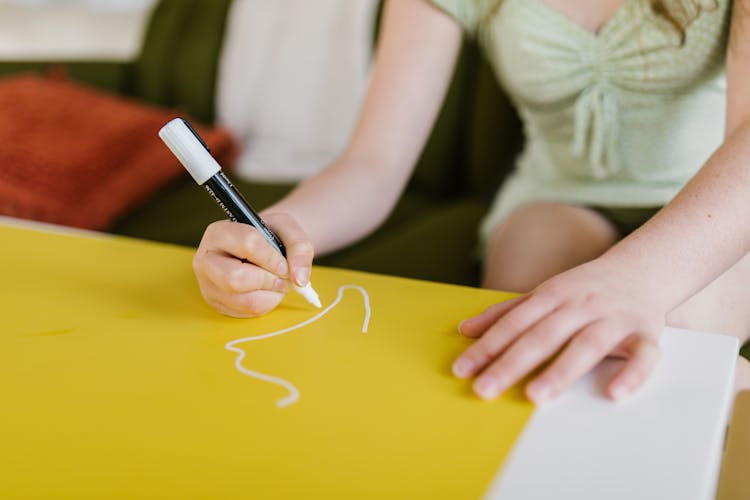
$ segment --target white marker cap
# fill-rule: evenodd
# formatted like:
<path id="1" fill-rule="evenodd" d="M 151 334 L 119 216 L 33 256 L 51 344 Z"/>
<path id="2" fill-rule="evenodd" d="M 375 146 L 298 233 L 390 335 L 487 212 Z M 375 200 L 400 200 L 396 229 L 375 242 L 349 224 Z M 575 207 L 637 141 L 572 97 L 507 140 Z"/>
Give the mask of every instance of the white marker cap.
<path id="1" fill-rule="evenodd" d="M 202 142 L 181 118 L 175 118 L 159 130 L 159 136 L 199 185 L 203 185 L 208 180 L 216 174 L 221 171 L 221 167 L 211 155 L 207 148 Z"/>
<path id="2" fill-rule="evenodd" d="M 294 285 L 295 290 L 300 294 L 311 304 L 318 308 L 323 308 L 318 295 L 312 287 L 311 283 L 309 282 L 303 287 Z"/>

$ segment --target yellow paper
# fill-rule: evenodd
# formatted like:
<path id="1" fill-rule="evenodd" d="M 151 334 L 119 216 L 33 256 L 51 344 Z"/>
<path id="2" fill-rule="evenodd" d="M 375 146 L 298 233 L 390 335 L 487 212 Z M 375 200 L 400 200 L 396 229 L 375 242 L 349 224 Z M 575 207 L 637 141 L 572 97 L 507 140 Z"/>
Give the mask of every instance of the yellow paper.
<path id="1" fill-rule="evenodd" d="M 288 381 L 299 392 L 299 399 L 281 408 L 276 404 L 290 393 L 285 387 L 240 373 L 235 365 L 238 353 L 225 349 L 228 341 L 265 334 L 299 324 L 320 313 L 292 292 L 275 312 L 262 318 L 241 320 L 223 317 L 203 303 L 191 270 L 192 250 L 120 238 L 64 235 L 0 226 L 0 251 L 2 322 L 0 333 L 0 498 L 481 498 L 533 409 L 517 389 L 495 402 L 483 402 L 470 393 L 470 384 L 450 375 L 450 363 L 470 343 L 456 332 L 457 322 L 510 295 L 490 291 L 315 267 L 312 279 L 325 307 L 332 303 L 342 285 L 359 285 L 370 295 L 371 315 L 366 334 L 362 332 L 365 314 L 364 297 L 357 289 L 344 289 L 340 303 L 312 324 L 267 339 L 243 343 L 246 354 L 241 367 Z"/>

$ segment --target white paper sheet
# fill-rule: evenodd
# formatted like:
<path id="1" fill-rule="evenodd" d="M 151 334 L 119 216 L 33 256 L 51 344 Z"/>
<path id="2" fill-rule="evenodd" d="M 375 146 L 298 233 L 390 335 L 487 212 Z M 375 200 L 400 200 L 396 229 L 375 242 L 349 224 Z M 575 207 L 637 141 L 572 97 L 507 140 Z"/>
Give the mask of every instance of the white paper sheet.
<path id="1" fill-rule="evenodd" d="M 667 328 L 662 338 L 663 358 L 644 387 L 631 400 L 615 403 L 602 396 L 605 384 L 622 365 L 622 361 L 607 360 L 589 376 L 551 403 L 535 412 L 501 472 L 488 492 L 487 498 L 494 499 L 657 500 L 705 500 L 714 497 L 721 452 L 731 398 L 738 345 L 736 338 Z"/>

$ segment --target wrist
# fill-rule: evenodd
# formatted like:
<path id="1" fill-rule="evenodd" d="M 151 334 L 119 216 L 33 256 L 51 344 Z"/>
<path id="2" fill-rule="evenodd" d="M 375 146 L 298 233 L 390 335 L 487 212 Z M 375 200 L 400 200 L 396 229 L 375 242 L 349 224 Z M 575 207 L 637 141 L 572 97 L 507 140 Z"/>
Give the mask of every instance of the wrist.
<path id="1" fill-rule="evenodd" d="M 677 280 L 670 279 L 664 275 L 665 268 L 658 265 L 656 261 L 648 258 L 644 252 L 632 252 L 621 249 L 617 245 L 595 260 L 602 267 L 604 275 L 613 280 L 617 281 L 617 286 L 621 288 L 627 296 L 632 297 L 642 304 L 644 308 L 666 314 L 679 304 L 679 294 L 680 288 Z"/>

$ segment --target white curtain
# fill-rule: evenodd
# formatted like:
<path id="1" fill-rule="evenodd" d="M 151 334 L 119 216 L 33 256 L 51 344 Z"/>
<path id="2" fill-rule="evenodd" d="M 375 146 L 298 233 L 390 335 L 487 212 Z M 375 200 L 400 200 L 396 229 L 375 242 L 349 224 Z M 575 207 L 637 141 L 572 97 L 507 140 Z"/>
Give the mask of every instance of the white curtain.
<path id="1" fill-rule="evenodd" d="M 271 182 L 291 182 L 300 180 L 321 169 L 341 151 L 350 136 L 367 82 L 372 54 L 373 27 L 377 0 L 235 0 L 230 13 L 220 66 L 217 94 L 218 119 L 241 139 L 243 150 L 238 166 L 238 174 L 247 179 Z"/>

